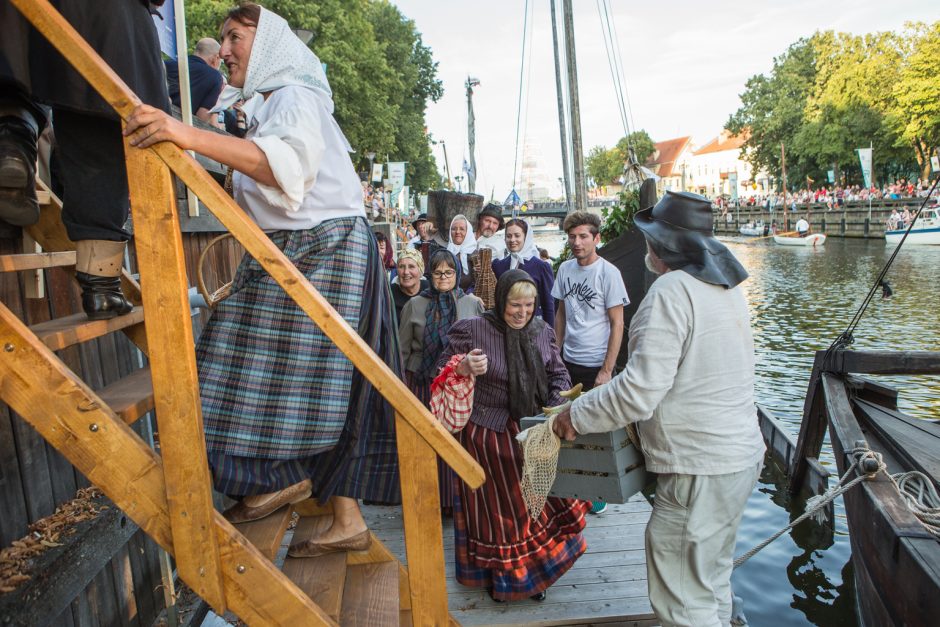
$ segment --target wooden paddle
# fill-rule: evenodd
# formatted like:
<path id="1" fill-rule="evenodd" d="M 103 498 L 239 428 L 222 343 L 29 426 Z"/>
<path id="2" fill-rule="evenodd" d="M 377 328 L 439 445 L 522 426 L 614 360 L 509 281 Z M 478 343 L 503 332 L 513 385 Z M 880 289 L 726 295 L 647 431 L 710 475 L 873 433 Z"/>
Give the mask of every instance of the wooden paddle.
<path id="1" fill-rule="evenodd" d="M 765 236 L 762 236 L 751 238 L 752 240 L 756 240 L 775 237 L 775 235 L 780 236 L 785 236 L 794 235 L 798 233 L 797 231 L 790 231 L 788 232 L 782 232 L 769 235 Z"/>

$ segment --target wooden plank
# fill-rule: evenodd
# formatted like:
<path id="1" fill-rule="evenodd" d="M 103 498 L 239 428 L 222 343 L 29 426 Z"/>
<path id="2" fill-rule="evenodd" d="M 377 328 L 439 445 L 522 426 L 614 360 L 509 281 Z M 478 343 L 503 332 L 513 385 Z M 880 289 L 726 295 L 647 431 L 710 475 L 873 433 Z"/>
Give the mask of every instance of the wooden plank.
<path id="1" fill-rule="evenodd" d="M 852 391 L 853 397 L 863 399 L 889 409 L 898 410 L 898 392 L 896 388 L 881 383 L 865 377 L 848 375 L 845 379 L 848 386 Z"/>
<path id="2" fill-rule="evenodd" d="M 144 319 L 144 313 L 142 307 L 135 307 L 129 314 L 106 320 L 89 320 L 84 313 L 77 314 L 41 323 L 30 328 L 51 350 L 59 350 L 78 343 L 85 342 L 128 327 L 142 323 Z"/>
<path id="3" fill-rule="evenodd" d="M 154 408 L 154 395 L 149 366 L 136 371 L 130 375 L 97 391 L 99 397 L 127 424 L 131 425 Z"/>
<path id="4" fill-rule="evenodd" d="M 7 407 L 0 405 L 0 503 L 4 504 L 3 515 L 0 515 L 0 546 L 7 546 L 13 541 L 25 535 L 30 521 L 27 510 L 23 482 L 16 456 L 11 413 Z"/>
<path id="5" fill-rule="evenodd" d="M 397 442 L 401 482 L 403 522 L 411 593 L 411 605 L 413 621 L 418 625 L 443 625 L 448 619 L 446 577 L 444 567 L 443 536 L 440 514 L 440 503 L 436 455 L 431 447 L 401 415 L 396 412 Z"/>
<path id="6" fill-rule="evenodd" d="M 346 573 L 346 578 L 340 622 L 343 626 L 358 627 L 371 627 L 377 625 L 394 625 L 399 619 L 398 590 L 398 569 L 396 564 L 391 562 L 363 564 L 349 566 Z"/>
<path id="7" fill-rule="evenodd" d="M 339 622 L 343 606 L 344 589 L 347 573 L 347 554 L 339 552 L 311 558 L 299 558 L 287 557 L 284 563 L 283 572 L 320 607 L 333 619 Z M 327 516 L 301 518 L 295 531 L 292 542 L 296 543 L 315 537 L 330 527 L 332 516 Z"/>
<path id="8" fill-rule="evenodd" d="M 134 591 L 132 570 L 128 553 L 128 548 L 126 543 L 111 560 L 107 567 L 111 569 L 114 587 L 113 592 L 118 614 L 118 624 L 122 627 L 141 627 Z M 149 627 L 149 624 L 144 626 Z"/>
<path id="9" fill-rule="evenodd" d="M 408 572 L 398 559 L 378 536 L 372 531 L 372 544 L 369 550 L 360 552 L 347 552 L 347 565 L 388 562 L 394 562 L 398 567 L 399 590 L 398 598 L 400 608 L 410 610 L 411 606 L 411 593 Z"/>
<path id="10" fill-rule="evenodd" d="M 76 262 L 76 255 L 74 251 L 27 253 L 7 255 L 0 255 L 0 272 L 7 272 L 24 271 L 63 266 L 74 266 Z"/>
<path id="11" fill-rule="evenodd" d="M 819 382 L 819 378 L 827 361 L 827 351 L 820 350 L 816 352 L 805 399 L 803 415 L 795 453 L 789 469 L 789 490 L 791 494 L 797 494 L 803 489 L 808 468 L 807 458 L 818 458 L 821 451 L 826 431 L 826 423 L 822 397 Z"/>
<path id="12" fill-rule="evenodd" d="M 127 171 L 136 238 L 137 263 L 148 289 L 142 293 L 144 307 L 160 313 L 147 321 L 146 328 L 153 388 L 159 392 L 155 397 L 155 407 L 160 436 L 161 453 L 165 461 L 166 487 L 178 569 L 181 577 L 194 583 L 190 586 L 220 614 L 225 612 L 225 600 L 218 549 L 210 526 L 214 510 L 201 410 L 195 354 L 190 348 L 194 345 L 186 277 L 173 183 L 169 172 L 152 152 L 135 149 L 125 142 Z"/>
<path id="13" fill-rule="evenodd" d="M 270 560 L 274 561 L 292 516 L 291 506 L 285 506 L 276 512 L 260 520 L 243 523 L 234 526 L 253 545 Z"/>
<path id="14" fill-rule="evenodd" d="M 887 447 L 892 453 L 905 467 L 923 473 L 932 479 L 935 484 L 940 484 L 940 425 L 929 421 L 909 417 L 896 411 L 891 411 L 856 398 L 855 404 L 866 427 L 877 434 L 881 445 Z"/>
<path id="15" fill-rule="evenodd" d="M 126 544 L 132 576 L 135 603 L 140 623 L 146 626 L 151 626 L 162 608 L 155 605 L 151 572 L 160 568 L 156 562 L 148 562 L 146 553 L 143 546 L 145 535 L 141 533 L 135 533 Z"/>
<path id="16" fill-rule="evenodd" d="M 69 607 L 74 598 L 104 569 L 137 529 L 136 525 L 105 499 L 101 499 L 101 505 L 107 507 L 96 518 L 76 524 L 74 534 L 62 536 L 59 541 L 63 546 L 50 548 L 37 557 L 28 581 L 23 583 L 13 592 L 0 596 L 0 624 L 22 626 L 47 624 Z"/>
<path id="17" fill-rule="evenodd" d="M 940 351 L 872 351 L 840 350 L 835 353 L 828 371 L 836 373 L 875 374 L 887 375 L 892 374 L 927 375 L 934 374 L 940 374 Z"/>
<path id="18" fill-rule="evenodd" d="M 117 418 L 77 376 L 64 366 L 49 349 L 30 333 L 27 327 L 0 302 L 0 344 L 5 356 L 0 361 L 0 396 L 109 497 L 159 544 L 172 553 L 174 548 L 169 520 L 162 461 L 131 429 Z M 218 513 L 213 514 L 213 527 L 220 550 L 228 607 L 246 622 L 261 624 L 279 622 L 286 624 L 330 625 L 335 624 Z"/>

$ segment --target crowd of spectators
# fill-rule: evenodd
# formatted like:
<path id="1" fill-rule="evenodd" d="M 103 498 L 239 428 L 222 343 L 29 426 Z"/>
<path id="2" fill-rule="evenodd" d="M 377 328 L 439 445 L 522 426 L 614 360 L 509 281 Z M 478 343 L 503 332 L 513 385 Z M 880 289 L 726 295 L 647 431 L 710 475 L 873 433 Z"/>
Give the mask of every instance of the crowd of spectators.
<path id="1" fill-rule="evenodd" d="M 814 204 L 825 205 L 828 210 L 841 207 L 847 202 L 865 202 L 869 200 L 896 200 L 908 198 L 924 198 L 929 193 L 930 183 L 925 179 L 911 180 L 902 178 L 880 188 L 876 187 L 867 188 L 856 185 L 844 187 L 840 186 L 821 186 L 815 189 L 806 188 L 786 194 L 786 201 L 791 210 L 801 205 Z M 767 195 L 758 195 L 742 200 L 742 206 L 761 206 L 769 210 L 782 209 L 785 197 L 781 192 Z"/>

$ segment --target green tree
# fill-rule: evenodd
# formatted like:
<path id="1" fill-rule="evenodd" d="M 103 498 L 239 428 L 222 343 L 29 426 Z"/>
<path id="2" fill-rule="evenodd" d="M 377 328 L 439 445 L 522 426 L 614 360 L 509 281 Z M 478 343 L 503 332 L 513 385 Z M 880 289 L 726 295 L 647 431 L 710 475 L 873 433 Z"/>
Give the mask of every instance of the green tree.
<path id="1" fill-rule="evenodd" d="M 893 91 L 897 107 L 892 113 L 892 121 L 899 132 L 899 142 L 913 147 L 922 177 L 926 178 L 930 172 L 929 156 L 940 146 L 940 20 L 929 26 L 918 24 L 908 25 L 911 53 L 902 67 Z"/>
<path id="2" fill-rule="evenodd" d="M 633 148 L 636 159 L 639 164 L 644 164 L 655 151 L 655 144 L 647 132 L 642 130 L 632 132 L 626 137 L 620 139 L 616 146 L 625 161 L 629 155 L 629 146 Z"/>
<path id="3" fill-rule="evenodd" d="M 623 172 L 624 163 L 618 150 L 614 149 L 608 149 L 602 146 L 595 146 L 590 151 L 585 161 L 585 167 L 589 177 L 593 179 L 595 186 L 604 186 L 614 183 Z"/>
<path id="4" fill-rule="evenodd" d="M 423 43 L 415 25 L 385 0 L 267 0 L 265 6 L 285 18 L 292 28 L 309 30 L 314 34 L 310 46 L 326 66 L 335 105 L 334 115 L 356 152 L 352 159 L 361 170 L 368 162 L 364 155 L 370 151 L 394 161 L 408 161 L 408 183 L 418 192 L 438 184 L 439 178 L 424 127 L 424 115 L 428 100 L 435 101 L 443 95 L 431 51 Z M 187 32 L 190 43 L 207 36 L 217 37 L 224 17 L 233 4 L 232 0 L 192 0 L 186 4 Z"/>

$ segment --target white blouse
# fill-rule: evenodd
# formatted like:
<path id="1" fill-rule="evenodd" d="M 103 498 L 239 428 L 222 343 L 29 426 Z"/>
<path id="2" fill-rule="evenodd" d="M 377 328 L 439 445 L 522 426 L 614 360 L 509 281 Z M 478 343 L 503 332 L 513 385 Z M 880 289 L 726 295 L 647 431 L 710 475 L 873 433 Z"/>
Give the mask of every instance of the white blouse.
<path id="1" fill-rule="evenodd" d="M 253 112 L 246 138 L 255 143 L 265 154 L 278 185 L 274 187 L 262 184 L 237 171 L 233 177 L 235 200 L 264 230 L 307 230 L 329 219 L 354 216 L 365 217 L 362 201 L 361 185 L 350 158 L 351 147 L 334 119 L 311 90 L 296 86 L 278 88 L 264 101 L 251 102 Z"/>

